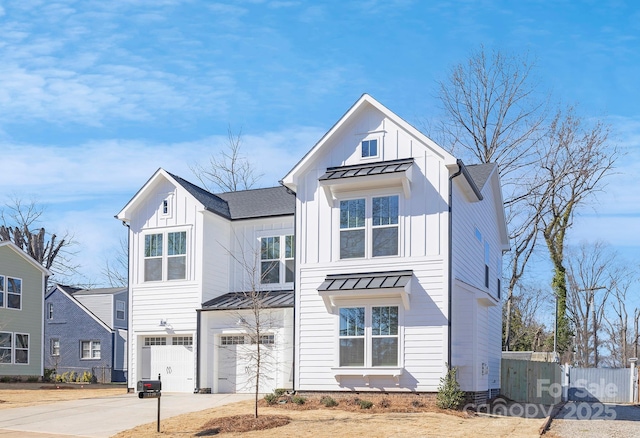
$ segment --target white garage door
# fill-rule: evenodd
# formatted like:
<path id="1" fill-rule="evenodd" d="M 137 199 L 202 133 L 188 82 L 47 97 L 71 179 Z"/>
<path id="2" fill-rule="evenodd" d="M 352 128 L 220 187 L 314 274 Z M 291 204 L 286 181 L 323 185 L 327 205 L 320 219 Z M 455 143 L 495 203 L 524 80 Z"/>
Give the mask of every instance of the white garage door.
<path id="1" fill-rule="evenodd" d="M 226 340 L 230 343 L 222 342 L 218 349 L 218 392 L 223 393 L 253 393 L 255 390 L 255 374 L 254 370 L 255 364 L 256 345 L 231 343 L 230 341 L 238 342 L 243 337 L 233 336 L 226 336 Z M 260 386 L 259 393 L 270 393 L 276 388 L 276 381 L 275 376 L 277 371 L 274 365 L 273 351 L 272 346 L 261 345 L 263 364 L 261 370 Z"/>
<path id="2" fill-rule="evenodd" d="M 149 378 L 155 380 L 160 375 L 162 382 L 162 392 L 194 392 L 194 357 L 192 341 L 192 337 L 187 337 L 179 336 L 177 337 L 166 337 L 164 341 L 153 338 L 157 341 L 148 342 L 150 338 L 145 338 L 145 345 L 142 350 L 142 379 Z M 159 345 L 149 345 L 154 343 Z"/>

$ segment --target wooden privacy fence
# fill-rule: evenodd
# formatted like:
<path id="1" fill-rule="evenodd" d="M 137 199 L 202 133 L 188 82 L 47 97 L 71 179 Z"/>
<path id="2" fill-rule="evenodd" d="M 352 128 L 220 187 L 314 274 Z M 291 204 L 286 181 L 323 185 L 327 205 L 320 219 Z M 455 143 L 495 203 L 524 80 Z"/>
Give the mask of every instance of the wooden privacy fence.
<path id="1" fill-rule="evenodd" d="M 502 395 L 517 402 L 526 403 L 533 403 L 549 405 L 560 403 L 562 398 L 562 373 L 561 368 L 556 362 L 540 362 L 510 359 L 501 359 L 501 391 Z"/>

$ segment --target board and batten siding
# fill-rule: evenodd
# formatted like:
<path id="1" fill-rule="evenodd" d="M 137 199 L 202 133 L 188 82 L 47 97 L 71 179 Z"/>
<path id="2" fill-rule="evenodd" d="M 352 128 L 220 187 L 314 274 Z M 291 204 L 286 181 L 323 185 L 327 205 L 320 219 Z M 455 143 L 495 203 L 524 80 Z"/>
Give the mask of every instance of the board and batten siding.
<path id="1" fill-rule="evenodd" d="M 401 352 L 400 361 L 404 369 L 397 386 L 391 377 L 371 377 L 368 387 L 362 377 L 342 377 L 339 385 L 332 368 L 338 367 L 338 315 L 329 314 L 317 290 L 331 267 L 321 265 L 301 269 L 297 305 L 301 312 L 296 322 L 298 335 L 301 340 L 297 352 L 298 373 L 296 388 L 303 390 L 329 391 L 378 389 L 388 391 L 435 391 L 444 370 L 447 356 L 447 296 L 444 281 L 442 260 L 435 258 L 431 260 L 412 259 L 408 262 L 413 269 L 415 278 L 410 299 L 411 307 L 406 311 L 398 298 L 367 300 L 367 304 L 372 302 L 399 306 L 402 323 L 401 334 Z M 360 266 L 358 270 L 350 268 L 349 272 L 371 272 Z M 347 304 L 353 305 L 355 301 L 346 299 Z"/>
<path id="2" fill-rule="evenodd" d="M 189 335 L 195 333 L 197 322 L 196 309 L 200 308 L 202 303 L 202 271 L 203 231 L 204 214 L 202 205 L 198 202 L 180 186 L 176 186 L 166 179 L 160 179 L 146 198 L 135 210 L 130 225 L 130 252 L 131 268 L 129 310 L 130 343 L 129 348 L 129 387 L 133 387 L 139 378 L 140 366 L 139 356 L 142 346 L 138 345 L 143 336 L 161 336 L 169 333 Z M 144 282 L 144 235 L 151 233 L 161 233 L 183 230 L 187 232 L 186 280 Z M 162 201 L 166 199 L 170 201 L 170 215 L 161 214 Z M 167 326 L 160 326 L 160 319 L 167 320 Z"/>
<path id="3" fill-rule="evenodd" d="M 29 364 L 0 364 L 0 375 L 17 376 L 43 376 L 43 320 L 44 298 L 44 276 L 42 271 L 27 261 L 13 249 L 7 246 L 0 246 L 0 275 L 22 279 L 21 310 L 16 309 L 0 308 L 0 331 L 29 335 Z"/>
<path id="4" fill-rule="evenodd" d="M 501 278 L 502 254 L 498 232 L 498 219 L 495 213 L 495 194 L 490 180 L 482 190 L 483 200 L 472 203 L 462 192 L 456 180 L 453 187 L 452 216 L 452 251 L 454 284 L 452 302 L 452 348 L 453 352 L 452 365 L 458 368 L 458 376 L 461 388 L 466 391 L 483 391 L 500 388 L 500 366 L 502 321 L 501 306 L 498 296 L 498 279 Z M 485 287 L 485 243 L 489 243 L 489 287 Z M 480 231 L 481 239 L 476 237 L 476 230 Z"/>

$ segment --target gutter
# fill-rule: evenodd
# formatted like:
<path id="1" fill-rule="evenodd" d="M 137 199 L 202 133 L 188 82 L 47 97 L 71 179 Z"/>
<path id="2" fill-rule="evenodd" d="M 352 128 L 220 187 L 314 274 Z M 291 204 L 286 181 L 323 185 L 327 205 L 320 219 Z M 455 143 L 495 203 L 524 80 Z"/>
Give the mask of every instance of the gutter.
<path id="1" fill-rule="evenodd" d="M 453 245 L 452 238 L 452 201 L 453 179 L 462 174 L 470 181 L 472 181 L 467 173 L 462 160 L 458 159 L 456 163 L 458 166 L 458 171 L 449 177 L 448 212 L 448 293 L 448 334 L 447 357 L 447 368 L 452 369 L 452 325 L 451 321 L 452 313 L 452 276 L 453 272 L 452 265 L 452 249 Z"/>

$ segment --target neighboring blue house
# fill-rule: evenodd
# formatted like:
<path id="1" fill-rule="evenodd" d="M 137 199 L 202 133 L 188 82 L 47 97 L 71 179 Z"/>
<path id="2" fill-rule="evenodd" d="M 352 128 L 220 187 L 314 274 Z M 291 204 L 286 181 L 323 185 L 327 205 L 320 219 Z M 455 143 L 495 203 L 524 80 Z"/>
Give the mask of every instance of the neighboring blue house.
<path id="1" fill-rule="evenodd" d="M 128 288 L 107 288 L 87 290 L 57 284 L 46 294 L 44 311 L 45 355 L 45 368 L 54 368 L 58 375 L 67 372 L 75 372 L 81 375 L 85 372 L 91 372 L 100 382 L 126 382 L 128 309 Z"/>

